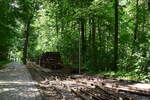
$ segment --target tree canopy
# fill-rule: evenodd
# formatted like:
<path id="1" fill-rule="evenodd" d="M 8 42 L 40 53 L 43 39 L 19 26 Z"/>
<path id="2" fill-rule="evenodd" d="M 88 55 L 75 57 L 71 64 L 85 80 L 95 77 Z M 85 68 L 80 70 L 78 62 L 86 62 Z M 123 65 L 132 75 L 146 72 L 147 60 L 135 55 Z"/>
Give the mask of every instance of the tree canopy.
<path id="1" fill-rule="evenodd" d="M 130 72 L 136 74 L 141 74 L 141 79 L 149 80 L 150 72 L 150 24 L 149 18 L 150 10 L 150 0 L 12 0 L 0 0 L 0 60 L 4 60 L 8 59 L 16 61 L 22 61 L 26 64 L 26 59 L 30 58 L 34 60 L 38 60 L 40 56 L 43 52 L 55 52 L 57 51 L 61 53 L 63 61 L 65 65 L 86 68 L 87 70 L 96 72 L 103 71 L 121 71 Z"/>

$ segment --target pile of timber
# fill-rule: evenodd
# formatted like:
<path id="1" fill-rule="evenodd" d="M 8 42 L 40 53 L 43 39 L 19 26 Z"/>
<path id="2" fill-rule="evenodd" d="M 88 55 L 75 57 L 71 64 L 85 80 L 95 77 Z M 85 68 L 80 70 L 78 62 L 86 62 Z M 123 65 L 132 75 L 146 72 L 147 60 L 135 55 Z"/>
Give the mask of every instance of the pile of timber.
<path id="1" fill-rule="evenodd" d="M 61 59 L 60 53 L 58 52 L 45 52 L 47 53 L 43 53 L 41 56 L 40 61 L 40 66 L 47 68 L 49 68 L 53 70 L 56 70 L 64 68 L 63 67 L 63 63 Z"/>
<path id="2" fill-rule="evenodd" d="M 150 84 L 146 83 L 137 82 L 124 80 L 117 79 L 113 79 L 109 76 L 105 75 L 68 75 L 65 73 L 59 73 L 61 72 L 55 73 L 58 71 L 53 71 L 49 70 L 49 72 L 47 68 L 40 68 L 40 66 L 29 66 L 32 67 L 35 71 L 36 69 L 36 73 L 42 77 L 44 81 L 39 82 L 39 87 L 43 89 L 43 88 L 46 89 L 47 93 L 54 92 L 56 96 L 59 95 L 61 96 L 61 99 L 53 99 L 51 100 L 62 100 L 62 99 L 67 100 L 150 100 L 150 92 L 149 88 Z M 148 86 L 145 88 L 141 88 L 142 86 L 143 85 Z M 140 83 L 140 87 L 134 87 L 138 85 L 139 85 Z M 66 98 L 68 99 L 64 99 L 64 97 Z M 55 89 L 50 89 L 53 88 Z"/>
<path id="3" fill-rule="evenodd" d="M 130 96 L 128 96 L 124 94 L 118 93 L 109 89 L 103 88 L 105 87 L 95 86 L 95 88 L 90 88 L 80 89 L 77 91 L 76 91 L 72 89 L 72 92 L 76 94 L 78 97 L 82 98 L 82 100 L 136 100 Z"/>

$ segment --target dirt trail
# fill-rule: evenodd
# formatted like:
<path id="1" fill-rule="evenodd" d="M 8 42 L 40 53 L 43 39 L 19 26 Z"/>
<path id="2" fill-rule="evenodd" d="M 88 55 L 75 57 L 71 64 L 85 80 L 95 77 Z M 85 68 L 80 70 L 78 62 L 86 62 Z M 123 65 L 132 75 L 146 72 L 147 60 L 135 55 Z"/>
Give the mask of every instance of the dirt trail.
<path id="1" fill-rule="evenodd" d="M 35 86 L 36 82 L 32 80 L 31 76 L 29 72 L 25 66 L 19 63 L 10 63 L 8 64 L 7 64 L 5 69 L 0 70 L 0 100 L 41 100 L 41 97 L 39 91 Z"/>

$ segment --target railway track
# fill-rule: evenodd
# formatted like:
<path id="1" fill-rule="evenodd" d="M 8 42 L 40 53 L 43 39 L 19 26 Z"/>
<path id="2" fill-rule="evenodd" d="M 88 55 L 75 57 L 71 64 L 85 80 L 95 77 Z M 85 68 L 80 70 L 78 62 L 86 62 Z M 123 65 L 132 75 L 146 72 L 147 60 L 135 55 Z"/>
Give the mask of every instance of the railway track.
<path id="1" fill-rule="evenodd" d="M 134 89 L 124 90 L 119 88 L 124 86 L 119 84 L 119 81 L 115 79 L 113 81 L 112 77 L 101 75 L 78 75 L 74 75 L 70 73 L 66 73 L 59 71 L 55 72 L 48 69 L 41 68 L 40 66 L 34 65 L 29 65 L 29 70 L 30 68 L 33 70 L 41 77 L 42 77 L 43 81 L 39 81 L 38 87 L 39 87 L 44 91 L 46 91 L 42 93 L 45 95 L 47 95 L 48 99 L 43 99 L 46 100 L 150 100 L 149 92 L 147 92 L 135 91 Z M 111 80 L 108 82 L 106 81 Z"/>

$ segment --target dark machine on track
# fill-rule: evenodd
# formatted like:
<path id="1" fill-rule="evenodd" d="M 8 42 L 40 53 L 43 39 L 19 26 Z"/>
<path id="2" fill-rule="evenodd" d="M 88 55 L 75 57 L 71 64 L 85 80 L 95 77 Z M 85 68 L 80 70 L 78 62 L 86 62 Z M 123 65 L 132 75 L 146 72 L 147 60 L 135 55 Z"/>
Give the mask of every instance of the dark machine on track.
<path id="1" fill-rule="evenodd" d="M 61 54 L 58 52 L 46 52 L 42 54 L 39 61 L 40 66 L 47 68 L 49 68 L 53 70 L 58 70 L 63 68 L 63 66 L 64 68 L 63 63 L 61 59 Z"/>

